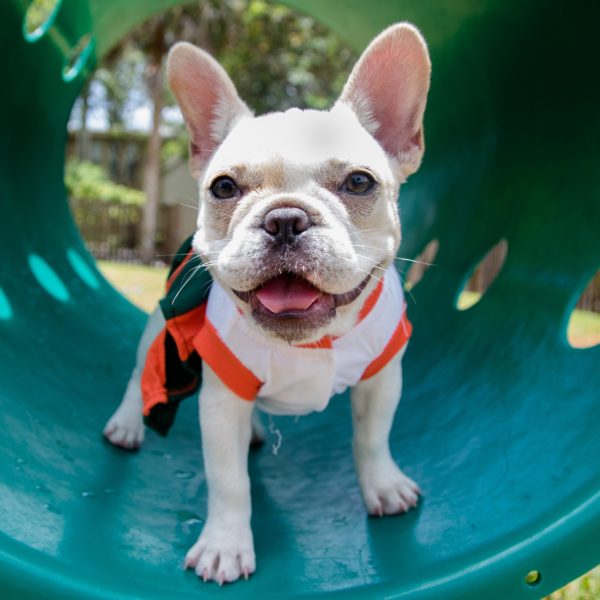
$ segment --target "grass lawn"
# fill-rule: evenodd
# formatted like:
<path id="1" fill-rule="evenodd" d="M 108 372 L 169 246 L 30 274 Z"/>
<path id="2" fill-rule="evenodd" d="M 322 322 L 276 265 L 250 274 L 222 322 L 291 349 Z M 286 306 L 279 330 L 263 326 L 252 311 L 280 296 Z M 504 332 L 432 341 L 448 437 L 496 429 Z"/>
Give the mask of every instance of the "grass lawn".
<path id="1" fill-rule="evenodd" d="M 150 312 L 155 308 L 158 301 L 164 293 L 164 288 L 168 269 L 138 265 L 103 261 L 99 261 L 98 266 L 108 281 L 133 303 L 145 311 Z"/>
<path id="2" fill-rule="evenodd" d="M 547 599 L 556 600 L 596 600 L 600 599 L 600 565 L 587 574 L 571 583 L 547 597 Z"/>
<path id="3" fill-rule="evenodd" d="M 570 319 L 568 329 L 568 334 L 569 340 L 574 347 L 590 347 L 600 342 L 600 314 L 586 311 L 575 310 Z"/>
<path id="4" fill-rule="evenodd" d="M 99 268 L 108 280 L 132 302 L 147 312 L 153 310 L 163 293 L 167 269 L 100 261 Z M 600 341 L 600 314 L 575 310 L 569 324 L 569 338 L 573 346 L 580 347 L 590 346 Z M 600 600 L 600 566 L 589 573 L 546 598 L 553 600 Z M 463 292 L 458 302 L 459 308 L 464 310 L 479 300 L 480 295 L 472 292 Z"/>

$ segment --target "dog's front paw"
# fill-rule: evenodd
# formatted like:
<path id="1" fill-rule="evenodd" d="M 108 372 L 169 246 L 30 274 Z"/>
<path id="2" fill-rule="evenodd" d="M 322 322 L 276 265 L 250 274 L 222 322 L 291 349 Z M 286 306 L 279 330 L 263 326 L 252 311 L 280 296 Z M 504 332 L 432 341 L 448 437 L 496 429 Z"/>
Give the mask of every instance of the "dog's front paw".
<path id="1" fill-rule="evenodd" d="M 207 522 L 198 540 L 187 553 L 184 565 L 185 569 L 192 568 L 205 582 L 211 580 L 216 581 L 220 585 L 234 581 L 242 577 L 247 578 L 255 571 L 256 565 L 252 533 L 249 525 L 235 526 L 211 523 Z"/>
<path id="2" fill-rule="evenodd" d="M 392 515 L 406 512 L 417 505 L 418 497 L 421 492 L 418 485 L 401 471 L 391 460 L 378 463 L 363 464 L 360 469 L 359 478 L 363 498 L 369 514 L 376 516 Z"/>
<path id="3" fill-rule="evenodd" d="M 103 431 L 103 435 L 114 445 L 129 450 L 134 450 L 140 447 L 144 438 L 144 427 L 143 418 L 140 410 L 133 410 L 128 407 L 121 406 L 113 415 L 107 423 Z"/>

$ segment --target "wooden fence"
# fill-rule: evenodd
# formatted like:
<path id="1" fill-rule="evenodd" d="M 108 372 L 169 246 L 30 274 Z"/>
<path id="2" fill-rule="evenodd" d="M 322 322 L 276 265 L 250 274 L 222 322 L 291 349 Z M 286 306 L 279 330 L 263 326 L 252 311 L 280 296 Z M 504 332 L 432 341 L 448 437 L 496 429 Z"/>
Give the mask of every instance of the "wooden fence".
<path id="1" fill-rule="evenodd" d="M 136 262 L 139 258 L 137 249 L 139 240 L 139 227 L 141 220 L 141 207 L 137 205 L 125 205 L 94 200 L 72 198 L 70 204 L 74 219 L 89 249 L 96 258 L 104 260 L 112 260 Z"/>
<path id="2" fill-rule="evenodd" d="M 98 259 L 134 263 L 141 262 L 140 243 L 140 229 L 142 217 L 142 206 L 131 204 L 127 205 L 86 199 L 79 199 L 71 198 L 70 202 L 71 210 L 75 221 L 91 253 Z M 165 255 L 174 251 L 168 243 L 170 237 L 165 233 L 169 230 L 170 216 L 170 207 L 162 206 L 159 215 L 156 243 L 157 249 L 157 262 L 169 262 Z"/>
<path id="3" fill-rule="evenodd" d="M 577 308 L 584 310 L 600 313 L 600 272 L 599 270 L 584 291 L 577 304 Z"/>

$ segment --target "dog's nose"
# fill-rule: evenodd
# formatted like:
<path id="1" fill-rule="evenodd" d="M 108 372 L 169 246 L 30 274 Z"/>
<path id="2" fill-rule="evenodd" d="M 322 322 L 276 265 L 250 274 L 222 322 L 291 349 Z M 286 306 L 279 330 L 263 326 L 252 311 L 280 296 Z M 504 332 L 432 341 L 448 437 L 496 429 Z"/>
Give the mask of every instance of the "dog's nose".
<path id="1" fill-rule="evenodd" d="M 263 227 L 267 233 L 271 235 L 277 241 L 281 243 L 290 243 L 296 240 L 298 236 L 310 228 L 311 224 L 309 217 L 305 211 L 296 207 L 284 207 L 282 208 L 275 208 L 268 212 L 264 219 Z"/>

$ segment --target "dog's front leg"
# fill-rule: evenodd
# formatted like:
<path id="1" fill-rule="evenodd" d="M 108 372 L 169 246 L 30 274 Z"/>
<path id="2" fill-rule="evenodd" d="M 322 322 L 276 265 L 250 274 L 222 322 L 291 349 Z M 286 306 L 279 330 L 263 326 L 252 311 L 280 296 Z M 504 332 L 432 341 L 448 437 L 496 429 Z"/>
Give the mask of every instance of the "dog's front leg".
<path id="1" fill-rule="evenodd" d="M 194 568 L 197 575 L 205 580 L 215 580 L 220 584 L 236 580 L 241 576 L 248 577 L 255 569 L 255 557 L 252 532 L 250 527 L 251 509 L 250 484 L 247 467 L 248 450 L 250 441 L 253 403 L 239 398 L 226 388 L 209 367 L 203 364 L 203 384 L 200 396 L 200 420 L 205 470 L 208 489 L 208 510 L 207 519 L 199 539 L 186 555 L 185 568 Z"/>
<path id="2" fill-rule="evenodd" d="M 397 356 L 383 369 L 376 375 L 356 385 L 351 392 L 353 427 L 353 451 L 358 478 L 364 501 L 370 514 L 380 516 L 405 512 L 411 507 L 416 505 L 420 491 L 417 485 L 398 468 L 391 455 L 388 441 L 394 415 L 400 399 L 402 384 L 401 358 L 405 350 L 401 350 Z"/>
<path id="3" fill-rule="evenodd" d="M 164 327 L 165 321 L 161 310 L 158 306 L 149 317 L 137 349 L 137 361 L 132 373 L 124 396 L 119 406 L 107 423 L 103 432 L 104 436 L 115 446 L 132 450 L 140 447 L 144 438 L 144 425 L 142 413 L 142 400 L 141 379 L 148 351 L 155 338 Z"/>

